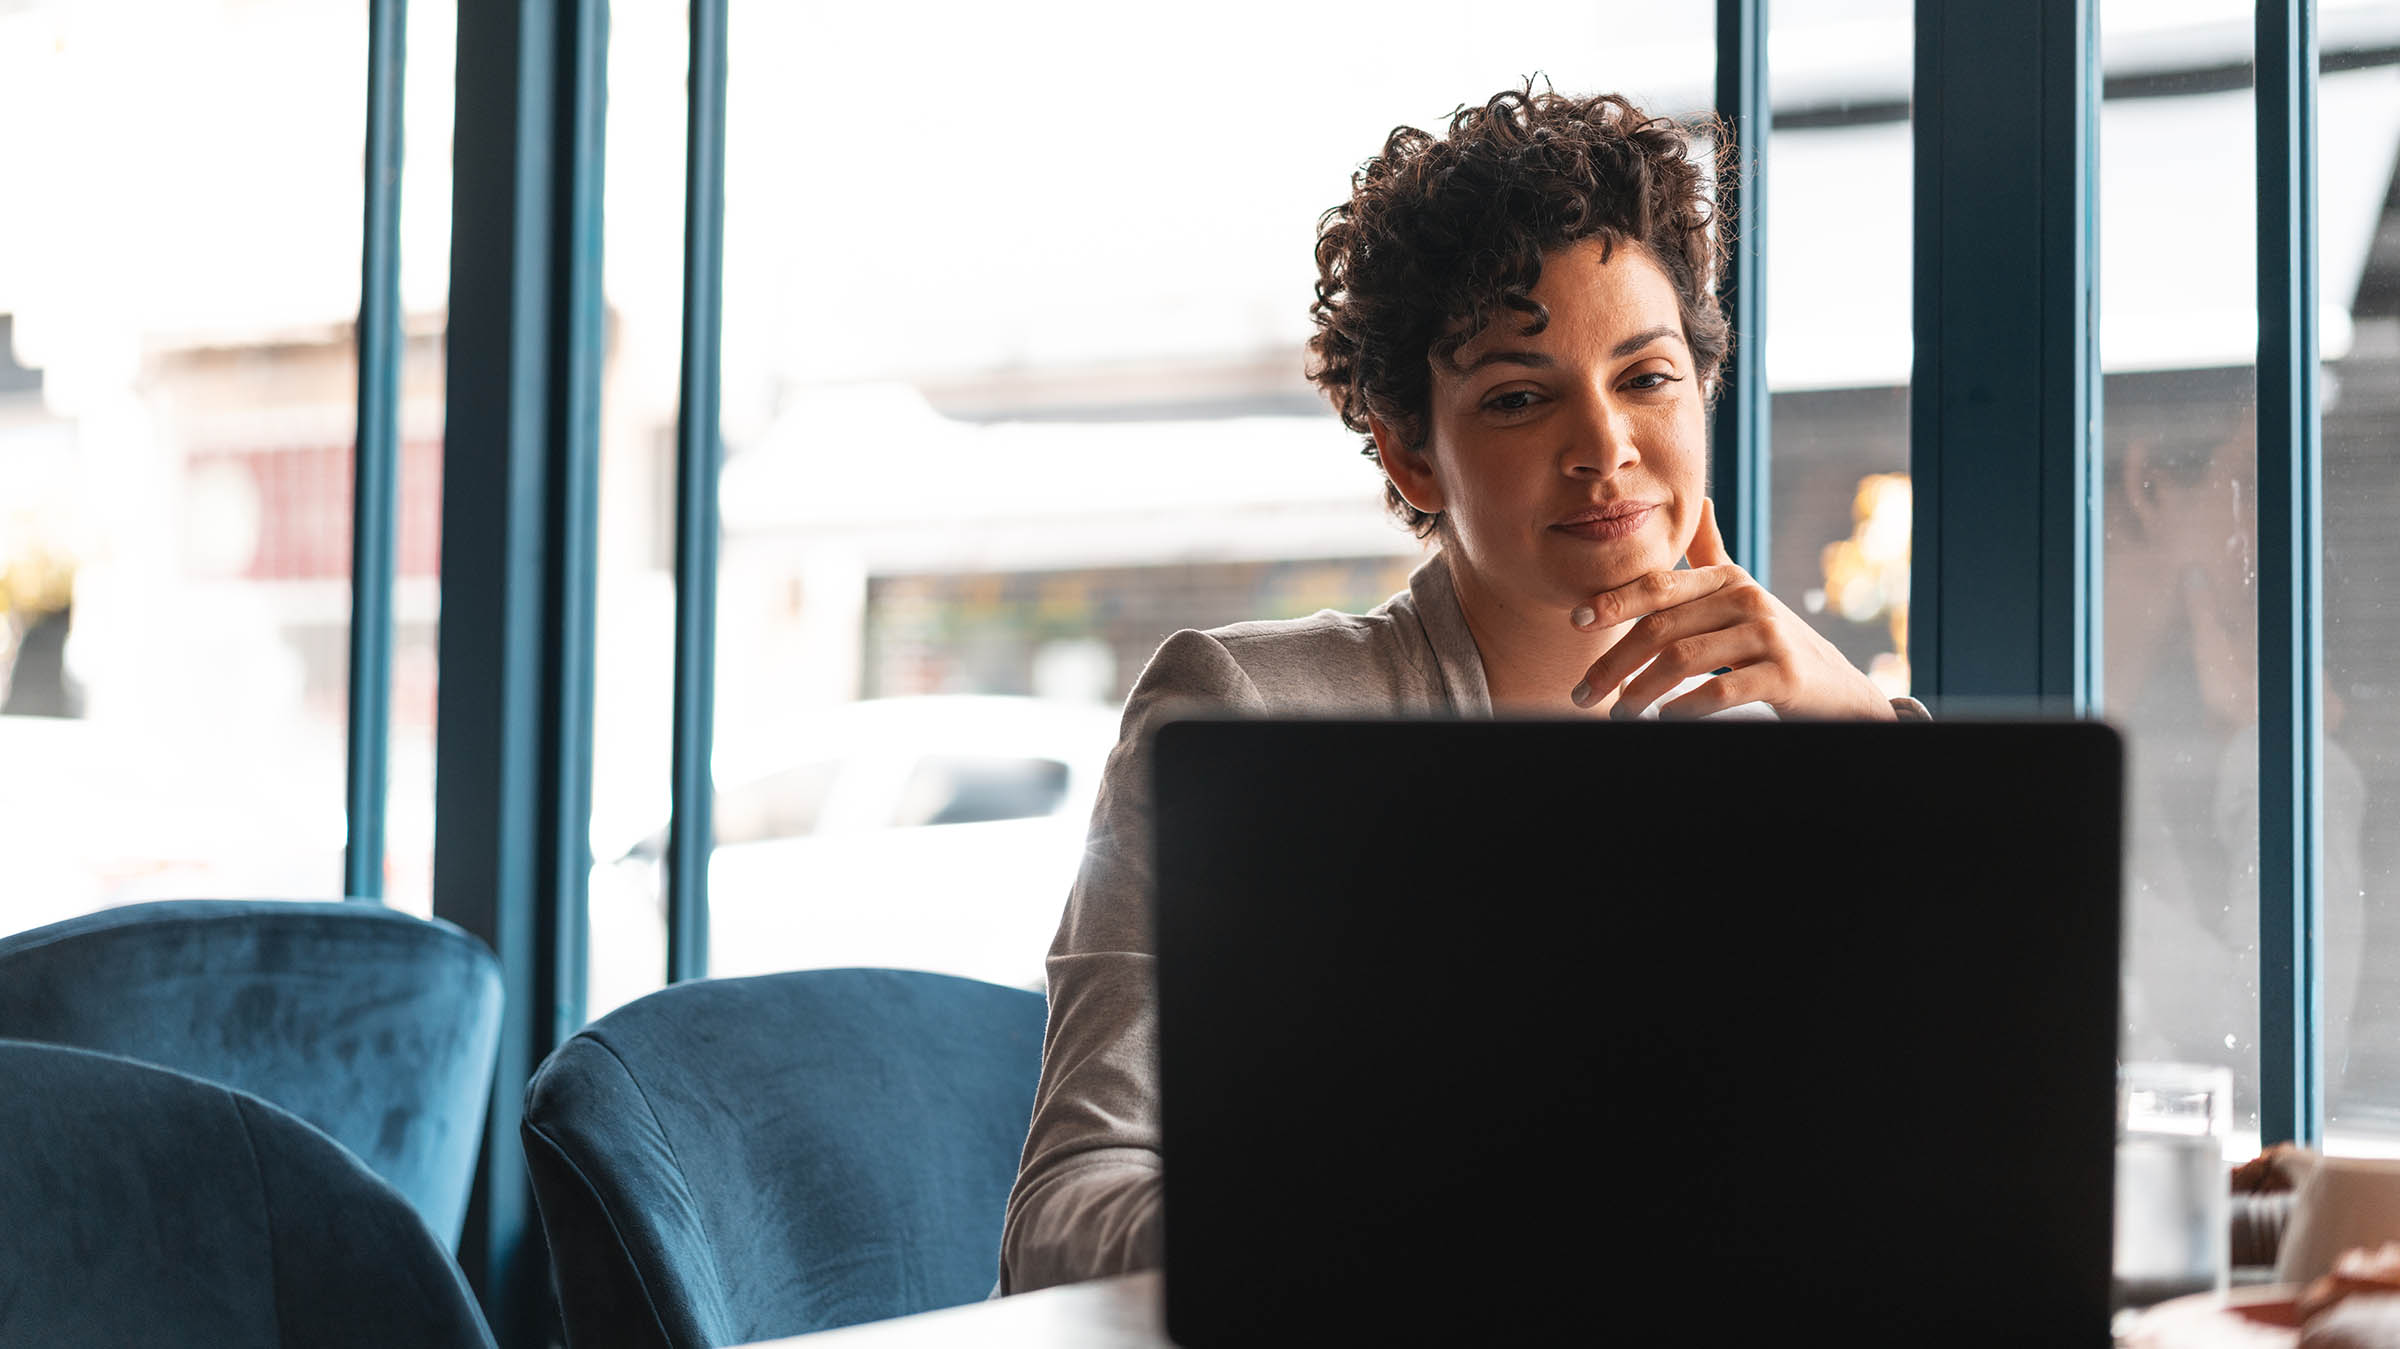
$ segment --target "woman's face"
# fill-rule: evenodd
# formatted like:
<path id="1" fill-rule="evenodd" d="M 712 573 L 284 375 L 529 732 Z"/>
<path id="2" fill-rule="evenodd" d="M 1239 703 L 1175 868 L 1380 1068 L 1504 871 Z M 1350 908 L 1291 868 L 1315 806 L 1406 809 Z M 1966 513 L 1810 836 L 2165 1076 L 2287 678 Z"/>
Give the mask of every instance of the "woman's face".
<path id="1" fill-rule="evenodd" d="M 1426 448 L 1410 453 L 1380 425 L 1374 427 L 1387 471 L 1412 505 L 1445 513 L 1444 542 L 1464 597 L 1513 609 L 1569 609 L 1649 571 L 1673 568 L 1695 535 L 1705 485 L 1706 423 L 1703 390 L 1686 341 L 1675 293 L 1664 271 L 1641 248 L 1619 245 L 1606 263 L 1599 240 L 1586 240 L 1548 255 L 1533 297 L 1546 307 L 1550 321 L 1539 335 L 1520 336 L 1521 319 L 1506 309 L 1448 362 L 1433 358 Z"/>

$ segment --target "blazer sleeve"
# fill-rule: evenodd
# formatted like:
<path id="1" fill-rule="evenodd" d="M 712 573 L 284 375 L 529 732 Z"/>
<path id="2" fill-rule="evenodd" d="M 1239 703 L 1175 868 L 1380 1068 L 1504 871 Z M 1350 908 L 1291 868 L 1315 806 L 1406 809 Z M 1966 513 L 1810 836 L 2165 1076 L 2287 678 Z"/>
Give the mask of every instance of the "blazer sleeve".
<path id="1" fill-rule="evenodd" d="M 1265 702 L 1249 677 L 1217 638 L 1190 629 L 1171 636 L 1156 653 L 1129 695 L 1116 748 L 1103 771 L 1084 857 L 1046 963 L 1048 1015 L 1040 1080 L 1019 1172 L 1008 1200 L 1001 1245 L 1000 1292 L 1011 1293 L 1158 1266 L 1163 1261 L 1155 992 L 1150 907 L 1153 888 L 1149 740 L 1156 727 L 1180 715 L 1264 712 Z"/>

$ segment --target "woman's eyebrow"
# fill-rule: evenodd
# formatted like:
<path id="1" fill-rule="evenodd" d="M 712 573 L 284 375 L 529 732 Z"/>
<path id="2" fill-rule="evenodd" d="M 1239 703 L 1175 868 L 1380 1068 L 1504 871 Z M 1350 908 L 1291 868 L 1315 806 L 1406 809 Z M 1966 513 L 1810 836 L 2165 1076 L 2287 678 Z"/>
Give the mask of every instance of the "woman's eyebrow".
<path id="1" fill-rule="evenodd" d="M 1549 354 L 1536 350 L 1503 348 L 1484 351 L 1477 355 L 1461 369 L 1460 374 L 1470 374 L 1491 364 L 1508 363 L 1543 369 L 1556 368 L 1556 360 Z M 1620 341 L 1611 351 L 1611 358 L 1623 358 L 1661 339 L 1682 340 L 1681 329 L 1674 325 L 1659 325 L 1632 335 Z"/>
<path id="2" fill-rule="evenodd" d="M 1662 338 L 1682 339 L 1680 328 L 1670 325 L 1660 325 L 1635 334 L 1619 342 L 1612 350 L 1612 357 L 1620 358 L 1629 355 Z"/>
<path id="3" fill-rule="evenodd" d="M 1462 369 L 1461 374 L 1471 373 L 1491 364 L 1506 362 L 1518 364 L 1534 368 L 1555 368 L 1556 362 L 1553 357 L 1540 351 L 1517 349 L 1497 349 L 1485 351 L 1477 356 Z"/>

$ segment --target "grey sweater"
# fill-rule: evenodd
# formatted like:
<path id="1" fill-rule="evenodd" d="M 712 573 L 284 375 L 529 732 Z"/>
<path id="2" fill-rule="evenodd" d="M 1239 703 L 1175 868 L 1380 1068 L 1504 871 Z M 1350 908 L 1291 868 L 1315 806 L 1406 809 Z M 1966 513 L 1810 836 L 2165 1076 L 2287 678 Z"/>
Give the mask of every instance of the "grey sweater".
<path id="1" fill-rule="evenodd" d="M 1157 1024 L 1148 905 L 1152 889 L 1148 747 L 1151 731 L 1181 714 L 1490 716 L 1493 712 L 1482 662 L 1458 601 L 1446 560 L 1438 552 L 1413 572 L 1407 589 L 1364 615 L 1322 611 L 1307 618 L 1177 632 L 1159 648 L 1128 697 L 1118 743 L 1103 774 L 1083 861 L 1046 963 L 1049 1006 L 1042 1070 L 1031 1125 L 1005 1215 L 999 1292 L 1011 1293 L 1156 1266 L 1162 1262 L 1160 1130 L 1155 1082 Z M 1748 704 L 1717 716 L 1773 716 L 1763 704 Z M 1923 708 L 1908 702 L 1902 713 L 1923 716 Z"/>

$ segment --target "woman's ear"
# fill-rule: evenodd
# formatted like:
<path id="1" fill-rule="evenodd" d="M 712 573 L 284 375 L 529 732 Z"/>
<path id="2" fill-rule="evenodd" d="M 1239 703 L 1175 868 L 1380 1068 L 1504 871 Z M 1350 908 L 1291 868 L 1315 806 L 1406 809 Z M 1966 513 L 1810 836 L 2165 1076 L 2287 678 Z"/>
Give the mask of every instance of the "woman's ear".
<path id="1" fill-rule="evenodd" d="M 1439 514 L 1445 507 L 1444 497 L 1430 460 L 1422 451 L 1409 448 L 1395 429 L 1379 418 L 1369 415 L 1369 431 L 1375 443 L 1379 462 L 1395 488 L 1409 505 L 1426 514 Z"/>

